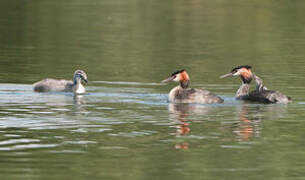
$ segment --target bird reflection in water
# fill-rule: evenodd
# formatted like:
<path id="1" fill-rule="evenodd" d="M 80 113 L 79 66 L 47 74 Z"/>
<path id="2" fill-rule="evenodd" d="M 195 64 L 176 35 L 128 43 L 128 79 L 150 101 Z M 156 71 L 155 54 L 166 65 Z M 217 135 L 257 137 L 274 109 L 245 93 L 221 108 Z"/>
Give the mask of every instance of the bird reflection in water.
<path id="1" fill-rule="evenodd" d="M 257 137 L 259 136 L 260 132 L 258 125 L 260 124 L 260 120 L 261 121 L 259 116 L 251 118 L 249 114 L 249 107 L 245 105 L 243 105 L 239 113 L 239 118 L 240 122 L 238 124 L 237 130 L 233 131 L 237 134 L 237 139 L 240 141 L 247 141 L 252 137 L 255 135 Z M 256 113 L 260 112 L 259 111 L 259 109 L 257 109 Z M 251 111 L 254 112 L 256 111 Z"/>
<path id="2" fill-rule="evenodd" d="M 84 105 L 86 104 L 85 97 L 82 95 L 74 95 L 73 97 L 73 101 L 75 105 L 75 111 L 79 113 L 80 111 L 80 113 L 84 113 L 88 112 L 87 109 L 85 109 Z"/>
<path id="3" fill-rule="evenodd" d="M 282 117 L 284 113 L 286 110 L 286 106 L 278 105 L 259 105 L 247 104 L 243 104 L 243 105 L 239 111 L 239 122 L 232 128 L 234 128 L 233 132 L 237 135 L 236 139 L 239 141 L 250 141 L 252 137 L 253 138 L 255 137 L 259 137 L 261 133 L 261 128 L 262 120 L 278 119 L 278 118 Z"/>
<path id="4" fill-rule="evenodd" d="M 191 130 L 189 126 L 190 125 L 192 121 L 188 119 L 189 114 L 193 114 L 193 113 L 201 115 L 206 115 L 212 110 L 207 106 L 200 105 L 184 104 L 169 104 L 169 110 L 171 118 L 174 120 L 175 124 L 177 124 L 176 128 L 177 128 L 175 135 L 177 137 L 179 137 L 184 136 L 189 134 Z M 188 149 L 189 147 L 189 143 L 184 141 L 184 142 L 176 144 L 175 147 L 177 149 Z"/>
<path id="5" fill-rule="evenodd" d="M 85 99 L 83 95 L 75 95 L 74 94 L 73 99 L 74 104 L 79 105 L 86 104 Z"/>

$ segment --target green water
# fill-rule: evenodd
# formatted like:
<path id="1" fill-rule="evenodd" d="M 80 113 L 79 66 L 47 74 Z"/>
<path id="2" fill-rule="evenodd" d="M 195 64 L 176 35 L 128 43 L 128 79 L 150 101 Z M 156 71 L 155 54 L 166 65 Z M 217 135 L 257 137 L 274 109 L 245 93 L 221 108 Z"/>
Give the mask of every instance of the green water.
<path id="1" fill-rule="evenodd" d="M 0 3 L 0 167 L 1 179 L 131 179 L 277 179 L 305 179 L 305 88 L 304 84 L 305 50 L 305 1 L 269 0 L 264 1 L 226 0 L 146 0 L 5 0 Z M 294 102 L 288 105 L 270 105 L 235 101 L 234 95 L 240 84 L 239 78 L 219 79 L 219 76 L 228 72 L 235 66 L 243 64 L 252 65 L 254 72 L 262 78 L 269 89 L 275 89 L 292 97 Z M 173 72 L 184 67 L 190 75 L 192 87 L 210 90 L 224 98 L 225 103 L 220 105 L 176 105 L 167 103 L 167 94 L 176 84 L 166 85 L 159 83 Z M 74 97 L 68 93 L 33 93 L 31 83 L 47 77 L 71 79 L 76 68 L 86 70 L 90 83 L 86 85 L 88 94 L 81 97 Z"/>

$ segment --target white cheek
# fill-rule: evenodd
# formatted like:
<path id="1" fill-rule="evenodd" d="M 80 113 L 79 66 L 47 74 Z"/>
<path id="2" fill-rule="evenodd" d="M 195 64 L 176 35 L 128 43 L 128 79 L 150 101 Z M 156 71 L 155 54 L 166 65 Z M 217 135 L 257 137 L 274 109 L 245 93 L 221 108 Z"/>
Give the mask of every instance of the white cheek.
<path id="1" fill-rule="evenodd" d="M 239 76 L 240 74 L 240 72 L 238 70 L 237 72 L 232 75 L 235 76 Z"/>
<path id="2" fill-rule="evenodd" d="M 173 80 L 173 81 L 178 82 L 180 81 L 180 74 L 176 75 L 176 76 Z"/>

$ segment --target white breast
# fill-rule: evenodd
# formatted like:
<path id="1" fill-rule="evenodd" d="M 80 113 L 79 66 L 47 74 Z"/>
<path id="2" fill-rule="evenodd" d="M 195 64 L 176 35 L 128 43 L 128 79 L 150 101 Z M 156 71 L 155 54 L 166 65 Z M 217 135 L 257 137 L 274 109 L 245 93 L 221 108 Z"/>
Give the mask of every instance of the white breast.
<path id="1" fill-rule="evenodd" d="M 75 92 L 77 94 L 82 94 L 86 92 L 85 87 L 80 83 L 78 87 Z"/>
<path id="2" fill-rule="evenodd" d="M 169 100 L 169 102 L 175 102 L 175 98 L 176 100 L 175 96 L 176 92 L 180 90 L 178 89 L 182 88 L 179 86 L 177 86 L 171 90 L 169 94 L 169 98 L 168 96 Z"/>

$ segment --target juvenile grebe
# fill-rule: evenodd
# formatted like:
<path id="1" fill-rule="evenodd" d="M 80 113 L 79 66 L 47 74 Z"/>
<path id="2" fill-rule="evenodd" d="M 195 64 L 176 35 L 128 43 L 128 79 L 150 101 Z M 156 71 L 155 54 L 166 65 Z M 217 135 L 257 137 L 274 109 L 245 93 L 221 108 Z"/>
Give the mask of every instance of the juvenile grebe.
<path id="1" fill-rule="evenodd" d="M 51 79 L 47 78 L 33 84 L 34 88 L 34 91 L 39 92 L 59 91 L 60 92 L 72 92 L 76 94 L 82 94 L 86 92 L 85 88 L 82 84 L 81 82 L 83 81 L 87 83 L 88 81 L 87 76 L 85 72 L 81 70 L 76 70 L 74 74 L 73 81 L 69 80 L 61 80 Z"/>
<path id="2" fill-rule="evenodd" d="M 233 68 L 231 72 L 220 77 L 221 78 L 223 78 L 231 76 L 240 76 L 242 81 L 242 85 L 240 87 L 237 91 L 235 96 L 237 100 L 243 100 L 256 101 L 266 103 L 282 103 L 286 104 L 290 102 L 291 102 L 291 98 L 277 91 L 269 90 L 263 85 L 263 82 L 259 77 L 252 73 L 252 67 L 247 65 L 242 65 L 244 66 L 240 66 Z M 254 79 L 256 83 L 256 89 L 253 91 L 249 92 L 250 86 L 250 82 Z"/>
<path id="3" fill-rule="evenodd" d="M 180 85 L 172 89 L 169 94 L 169 101 L 173 103 L 192 103 L 207 104 L 211 104 L 222 103 L 224 99 L 222 99 L 213 93 L 206 90 L 202 90 L 188 87 L 190 83 L 190 79 L 187 73 L 184 69 L 183 69 L 173 73 L 170 77 L 162 81 L 160 81 L 164 83 L 172 81 L 180 82 Z"/>

